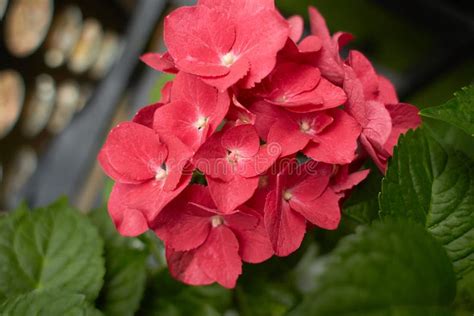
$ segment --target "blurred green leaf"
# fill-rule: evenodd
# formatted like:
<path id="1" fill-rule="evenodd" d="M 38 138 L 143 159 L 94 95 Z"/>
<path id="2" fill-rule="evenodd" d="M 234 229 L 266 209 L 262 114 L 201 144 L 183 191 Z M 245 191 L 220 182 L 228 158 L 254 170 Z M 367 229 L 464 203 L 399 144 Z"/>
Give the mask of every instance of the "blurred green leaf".
<path id="1" fill-rule="evenodd" d="M 100 293 L 98 301 L 98 305 L 105 315 L 123 316 L 132 315 L 137 311 L 144 292 L 146 280 L 146 263 L 148 256 L 148 251 L 144 243 L 137 238 L 129 238 L 120 236 L 116 231 L 114 226 L 105 208 L 101 208 L 94 211 L 89 214 L 92 221 L 98 228 L 105 242 L 105 256 L 106 272 L 104 280 L 104 285 Z"/>
<path id="2" fill-rule="evenodd" d="M 289 314 L 295 316 L 310 315 L 392 316 L 451 315 L 450 307 L 455 297 L 455 277 L 451 263 L 444 250 L 421 225 L 408 222 L 393 222 L 388 221 L 375 223 L 371 227 L 361 226 L 355 235 L 347 236 L 325 261 L 323 266 L 314 281 L 315 289 L 306 296 L 301 304 Z"/>
<path id="3" fill-rule="evenodd" d="M 400 138 L 382 184 L 382 191 L 380 198 L 381 217 L 385 217 L 408 219 L 424 225 L 428 230 L 445 248 L 453 262 L 456 273 L 460 277 L 474 269 L 474 162 L 463 154 L 459 152 L 448 152 L 422 129 L 409 132 Z"/>
<path id="4" fill-rule="evenodd" d="M 47 207 L 30 213 L 23 210 L 12 214 L 0 222 L 0 297 L 5 298 L 27 293 L 36 289 L 56 289 L 84 294 L 89 301 L 93 301 L 97 296 L 103 282 L 104 268 L 104 262 L 102 257 L 103 243 L 96 229 L 83 215 L 69 207 L 67 200 L 63 199 Z"/>
<path id="5" fill-rule="evenodd" d="M 161 73 L 151 92 L 150 97 L 151 102 L 155 102 L 159 101 L 162 97 L 162 90 L 165 84 L 170 81 L 174 79 L 175 75 L 166 73 Z"/>
<path id="6" fill-rule="evenodd" d="M 29 316 L 33 315 L 42 316 L 99 316 L 102 314 L 87 303 L 84 295 L 65 293 L 63 291 L 43 290 L 35 290 L 35 291 L 7 300 L 0 309 L 1 315 L 8 316 Z"/>
<path id="7" fill-rule="evenodd" d="M 140 315 L 159 316 L 214 316 L 223 315 L 226 310 L 230 307 L 231 303 L 232 295 L 231 291 L 217 285 L 203 286 L 187 286 L 177 281 L 170 276 L 168 270 L 164 269 L 159 272 L 154 278 L 150 279 L 143 303 L 144 301 Z"/>

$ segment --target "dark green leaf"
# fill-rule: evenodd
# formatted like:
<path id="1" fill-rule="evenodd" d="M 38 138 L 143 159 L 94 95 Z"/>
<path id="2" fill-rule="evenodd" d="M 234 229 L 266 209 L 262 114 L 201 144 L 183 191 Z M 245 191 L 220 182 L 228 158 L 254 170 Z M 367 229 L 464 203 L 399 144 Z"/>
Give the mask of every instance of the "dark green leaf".
<path id="1" fill-rule="evenodd" d="M 359 185 L 352 191 L 350 196 L 343 206 L 343 213 L 347 216 L 355 220 L 360 223 L 365 224 L 371 223 L 374 219 L 378 219 L 378 215 L 379 209 L 377 195 L 380 191 L 382 176 L 378 170 L 372 170 L 366 180 Z"/>
<path id="2" fill-rule="evenodd" d="M 450 308 L 455 295 L 455 278 L 452 265 L 444 250 L 421 225 L 408 222 L 393 222 L 387 221 L 374 223 L 372 227 L 360 227 L 356 233 L 343 239 L 339 245 L 325 260 L 314 281 L 315 289 L 307 295 L 303 301 L 290 315 L 297 316 L 303 315 L 360 316 L 396 316 L 451 315 Z"/>
<path id="3" fill-rule="evenodd" d="M 128 238 L 120 236 L 116 231 L 114 226 L 105 208 L 93 211 L 89 215 L 92 221 L 98 228 L 105 242 L 105 253 L 106 271 L 104 285 L 99 296 L 98 305 L 105 315 L 121 316 L 134 315 L 138 308 L 144 292 L 146 279 L 146 264 L 148 252 L 143 243 L 137 238 Z"/>
<path id="4" fill-rule="evenodd" d="M 474 269 L 474 162 L 460 152 L 448 152 L 421 128 L 414 132 L 410 132 L 401 138 L 388 168 L 386 176 L 383 181 L 380 202 L 381 213 L 382 217 L 406 218 L 423 224 L 439 242 L 444 246 L 453 262 L 456 273 L 460 277 Z"/>
<path id="5" fill-rule="evenodd" d="M 29 213 L 24 211 L 15 213 L 0 221 L 0 297 L 5 298 L 27 293 L 36 289 L 57 289 L 84 294 L 90 302 L 95 299 L 102 285 L 104 272 L 104 262 L 102 257 L 103 243 L 94 226 L 78 212 L 69 208 L 66 201 L 62 200 L 46 208 Z"/>
<path id="6" fill-rule="evenodd" d="M 42 290 L 35 290 L 35 291 L 16 297 L 11 298 L 5 302 L 0 309 L 1 315 L 10 316 L 30 316 L 34 315 L 39 316 L 98 316 L 102 314 L 87 304 L 85 295 L 65 293 L 63 291 L 51 290 L 44 291 Z"/>
<path id="7" fill-rule="evenodd" d="M 149 316 L 217 316 L 222 315 L 229 307 L 231 303 L 231 291 L 217 285 L 205 286 L 188 286 L 180 283 L 171 277 L 166 268 L 153 278 L 149 280 L 149 285 L 146 292 L 142 309 L 139 314 Z"/>
<path id="8" fill-rule="evenodd" d="M 423 116 L 446 122 L 459 128 L 472 137 L 474 137 L 474 85 L 464 88 L 455 94 L 455 97 L 443 105 L 437 107 L 433 107 L 425 109 L 419 113 Z"/>

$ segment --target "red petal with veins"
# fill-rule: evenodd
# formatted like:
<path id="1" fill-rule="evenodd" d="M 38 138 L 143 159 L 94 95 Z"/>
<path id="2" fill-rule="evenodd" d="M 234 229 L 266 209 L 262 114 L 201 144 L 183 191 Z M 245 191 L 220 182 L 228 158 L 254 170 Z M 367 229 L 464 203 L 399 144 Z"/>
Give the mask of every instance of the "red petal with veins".
<path id="1" fill-rule="evenodd" d="M 267 232 L 275 253 L 278 256 L 286 256 L 297 250 L 300 246 L 306 231 L 306 219 L 298 213 L 294 212 L 286 201 L 283 201 L 281 194 L 276 193 L 279 191 L 272 191 L 267 196 L 265 206 L 264 221 Z"/>
<path id="2" fill-rule="evenodd" d="M 140 58 L 145 64 L 154 69 L 162 72 L 173 73 L 177 73 L 178 71 L 175 66 L 174 61 L 167 51 L 166 53 L 162 54 L 156 53 L 147 53 L 141 56 Z"/>
<path id="3" fill-rule="evenodd" d="M 166 251 L 166 257 L 170 273 L 174 278 L 183 282 L 190 285 L 206 285 L 210 284 L 214 282 L 214 280 L 205 274 L 202 270 L 198 264 L 198 259 L 196 256 L 196 250 L 185 252 L 178 252 L 167 246 Z"/>
<path id="4" fill-rule="evenodd" d="M 212 229 L 206 242 L 196 250 L 195 254 L 198 265 L 203 272 L 210 278 L 214 280 L 221 285 L 227 288 L 234 288 L 238 277 L 242 272 L 242 263 L 239 254 L 239 244 L 237 239 L 233 232 L 227 227 L 223 225 Z"/>
<path id="5" fill-rule="evenodd" d="M 339 202 L 340 196 L 335 193 L 330 189 L 327 189 L 321 196 L 311 201 L 301 201 L 296 198 L 293 198 L 289 201 L 290 207 L 305 217 L 308 221 L 317 226 L 324 229 L 333 230 L 338 227 L 341 217 Z"/>
<path id="6" fill-rule="evenodd" d="M 257 188 L 259 181 L 259 177 L 250 178 L 246 178 L 236 175 L 231 181 L 227 182 L 218 179 L 214 179 L 210 177 L 206 177 L 208 184 L 209 190 L 213 199 L 219 210 L 226 214 L 232 213 L 236 208 L 250 199 Z"/>
<path id="7" fill-rule="evenodd" d="M 334 120 L 332 124 L 327 127 L 314 138 L 315 142 L 311 142 L 303 151 L 305 155 L 317 161 L 334 164 L 346 164 L 352 162 L 355 158 L 355 154 L 357 147 L 357 139 L 359 138 L 361 131 L 360 125 L 349 115 L 343 111 L 338 109 L 332 112 Z"/>
<path id="8" fill-rule="evenodd" d="M 161 143 L 158 134 L 151 129 L 139 124 L 131 122 L 125 122 L 120 124 L 110 132 L 104 145 L 99 154 L 98 158 L 105 172 L 115 180 L 124 183 L 138 183 L 142 181 L 154 178 L 157 169 L 159 169 L 167 157 L 168 151 L 165 145 Z"/>

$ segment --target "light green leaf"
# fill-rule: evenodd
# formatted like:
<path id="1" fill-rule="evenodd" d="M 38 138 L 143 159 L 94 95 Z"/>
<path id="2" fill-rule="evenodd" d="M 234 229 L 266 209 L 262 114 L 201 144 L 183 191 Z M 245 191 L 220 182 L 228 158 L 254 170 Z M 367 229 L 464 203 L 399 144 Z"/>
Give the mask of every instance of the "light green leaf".
<path id="1" fill-rule="evenodd" d="M 0 309 L 1 315 L 8 316 L 30 316 L 34 315 L 39 316 L 98 316 L 101 314 L 88 304 L 84 295 L 65 293 L 62 291 L 49 290 L 45 291 L 41 290 L 36 290 L 30 293 L 11 298 L 5 302 Z"/>
<path id="2" fill-rule="evenodd" d="M 455 93 L 455 97 L 443 105 L 436 107 L 427 108 L 419 113 L 423 116 L 446 122 L 459 128 L 472 137 L 474 137 L 474 85 L 463 88 L 460 92 Z"/>
<path id="3" fill-rule="evenodd" d="M 106 271 L 104 285 L 99 296 L 98 305 L 105 315 L 121 316 L 134 315 L 138 308 L 144 292 L 146 280 L 146 264 L 148 252 L 143 243 L 137 238 L 128 238 L 120 236 L 116 231 L 106 209 L 98 209 L 89 214 L 92 221 L 98 228 L 105 242 L 105 253 Z"/>
<path id="4" fill-rule="evenodd" d="M 455 278 L 452 265 L 444 250 L 421 225 L 408 222 L 393 222 L 388 221 L 375 223 L 370 227 L 360 227 L 356 233 L 343 239 L 335 250 L 325 259 L 322 267 L 314 281 L 315 289 L 307 295 L 303 302 L 289 314 L 293 316 L 308 315 L 355 316 L 391 316 L 452 315 L 450 310 L 455 294 Z"/>
<path id="5" fill-rule="evenodd" d="M 104 273 L 104 262 L 102 256 L 103 244 L 94 226 L 78 212 L 69 208 L 66 202 L 60 201 L 51 206 L 28 213 L 24 211 L 12 214 L 0 221 L 0 298 L 5 298 L 27 293 L 36 289 L 57 289 L 84 294 L 89 301 L 94 301 L 102 285 L 102 280 Z"/>
<path id="6" fill-rule="evenodd" d="M 386 176 L 383 181 L 380 199 L 381 216 L 386 217 L 410 219 L 425 226 L 429 231 L 445 248 L 453 262 L 456 273 L 461 277 L 474 269 L 474 162 L 462 153 L 458 152 L 449 152 L 440 145 L 421 128 L 416 131 L 408 133 L 400 139 L 388 168 Z"/>

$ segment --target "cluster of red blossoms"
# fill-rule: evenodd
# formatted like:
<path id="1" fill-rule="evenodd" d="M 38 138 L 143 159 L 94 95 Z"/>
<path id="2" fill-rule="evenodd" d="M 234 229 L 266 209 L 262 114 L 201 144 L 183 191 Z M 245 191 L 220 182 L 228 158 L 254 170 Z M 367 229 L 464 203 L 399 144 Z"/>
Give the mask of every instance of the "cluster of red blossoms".
<path id="1" fill-rule="evenodd" d="M 302 40 L 303 20 L 298 15 L 285 20 L 276 9 L 273 0 L 199 0 L 197 5 L 178 8 L 165 19 L 164 38 L 169 52 L 163 54 L 149 53 L 141 59 L 155 70 L 176 74 L 175 79 L 164 87 L 161 102 L 143 108 L 131 121 L 122 123 L 112 130 L 99 156 L 100 163 L 107 174 L 116 181 L 109 202 L 109 212 L 119 232 L 126 236 L 135 236 L 151 229 L 164 241 L 170 273 L 176 278 L 188 284 L 201 285 L 216 282 L 226 287 L 233 288 L 242 270 L 242 262 L 259 263 L 274 255 L 286 256 L 298 249 L 308 228 L 316 226 L 325 229 L 337 229 L 341 217 L 340 204 L 350 189 L 367 177 L 368 170 L 359 170 L 368 156 L 383 171 L 400 134 L 418 126 L 420 121 L 416 107 L 399 102 L 393 86 L 387 79 L 377 74 L 369 61 L 360 52 L 351 51 L 345 61 L 340 55 L 340 49 L 352 39 L 350 34 L 340 32 L 331 36 L 323 18 L 316 9 L 310 8 L 311 34 Z"/>

